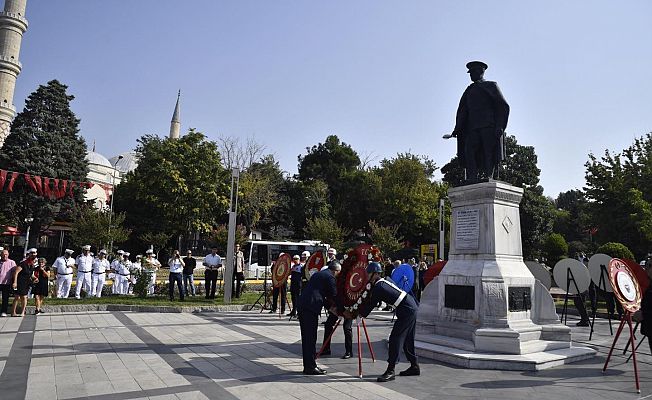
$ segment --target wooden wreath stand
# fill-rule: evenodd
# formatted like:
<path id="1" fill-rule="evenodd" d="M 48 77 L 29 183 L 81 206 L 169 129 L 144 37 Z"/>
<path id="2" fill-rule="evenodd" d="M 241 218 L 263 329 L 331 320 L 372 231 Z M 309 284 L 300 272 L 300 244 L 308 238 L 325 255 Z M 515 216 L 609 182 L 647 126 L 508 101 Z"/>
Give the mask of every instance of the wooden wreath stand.
<path id="1" fill-rule="evenodd" d="M 365 335 L 368 346 L 373 362 L 375 362 L 375 354 L 369 337 L 364 318 L 358 316 L 356 319 L 357 329 L 357 339 L 358 361 L 358 374 L 359 378 L 363 378 L 362 365 L 362 347 L 360 331 L 360 326 L 362 325 Z M 334 334 L 341 322 L 343 318 L 338 318 L 329 337 L 325 340 L 315 358 L 318 359 L 326 347 L 328 345 L 329 345 Z"/>
<path id="2" fill-rule="evenodd" d="M 632 318 L 633 313 L 640 309 L 641 301 L 641 294 L 640 287 L 633 272 L 624 261 L 614 258 L 609 263 L 609 278 L 613 288 L 616 299 L 620 302 L 624 309 L 624 313 L 609 352 L 602 371 L 605 372 L 607 368 L 615 346 L 623 330 L 626 322 L 628 326 L 629 332 L 628 346 L 632 349 L 631 356 L 633 360 L 636 390 L 640 395 L 640 385 L 636 355 L 635 331 L 633 327 Z M 618 274 L 626 275 L 623 280 L 625 283 L 624 287 L 629 289 L 629 295 L 633 295 L 634 299 L 628 298 L 621 292 L 623 290 L 620 284 Z"/>

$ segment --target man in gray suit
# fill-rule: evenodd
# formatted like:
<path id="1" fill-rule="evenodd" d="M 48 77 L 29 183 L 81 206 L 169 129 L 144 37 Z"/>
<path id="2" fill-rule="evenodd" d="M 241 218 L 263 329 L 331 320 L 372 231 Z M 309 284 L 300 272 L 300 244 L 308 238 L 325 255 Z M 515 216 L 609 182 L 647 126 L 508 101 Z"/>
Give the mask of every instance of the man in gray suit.
<path id="1" fill-rule="evenodd" d="M 456 117 L 456 125 L 451 135 L 445 135 L 444 138 L 458 137 L 457 156 L 461 166 L 466 169 L 466 180 L 470 183 L 492 178 L 499 162 L 504 159 L 504 136 L 509 114 L 509 106 L 495 82 L 484 80 L 484 73 L 488 66 L 484 62 L 478 61 L 467 62 L 468 72 L 473 83 L 466 89 L 461 98 Z"/>

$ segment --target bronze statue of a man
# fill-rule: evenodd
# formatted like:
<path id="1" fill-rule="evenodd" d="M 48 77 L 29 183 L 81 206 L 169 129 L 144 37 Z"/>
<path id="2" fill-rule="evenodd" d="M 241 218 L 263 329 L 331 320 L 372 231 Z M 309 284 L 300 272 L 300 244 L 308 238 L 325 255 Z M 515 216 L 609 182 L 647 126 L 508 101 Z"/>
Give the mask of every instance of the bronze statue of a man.
<path id="1" fill-rule="evenodd" d="M 495 82 L 484 80 L 484 73 L 488 66 L 484 62 L 473 61 L 466 64 L 470 77 L 473 82 L 463 93 L 456 115 L 456 124 L 452 134 L 443 136 L 444 138 L 457 137 L 457 156 L 461 166 L 466 169 L 466 182 L 474 182 L 492 178 L 499 162 L 504 160 L 504 136 L 509 114 L 509 106 Z"/>

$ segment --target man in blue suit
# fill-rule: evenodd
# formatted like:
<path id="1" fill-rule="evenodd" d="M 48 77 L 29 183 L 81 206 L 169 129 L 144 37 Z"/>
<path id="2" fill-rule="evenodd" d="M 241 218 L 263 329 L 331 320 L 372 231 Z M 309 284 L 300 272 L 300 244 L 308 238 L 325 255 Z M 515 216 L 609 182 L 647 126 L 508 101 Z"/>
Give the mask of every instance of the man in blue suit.
<path id="1" fill-rule="evenodd" d="M 318 320 L 320 312 L 324 306 L 331 307 L 335 306 L 336 288 L 336 278 L 341 271 L 341 265 L 337 262 L 331 262 L 326 270 L 321 271 L 313 275 L 307 285 L 301 292 L 298 303 L 298 309 L 301 333 L 303 361 L 303 374 L 310 375 L 324 375 L 326 371 L 316 366 L 315 351 L 317 339 Z"/>

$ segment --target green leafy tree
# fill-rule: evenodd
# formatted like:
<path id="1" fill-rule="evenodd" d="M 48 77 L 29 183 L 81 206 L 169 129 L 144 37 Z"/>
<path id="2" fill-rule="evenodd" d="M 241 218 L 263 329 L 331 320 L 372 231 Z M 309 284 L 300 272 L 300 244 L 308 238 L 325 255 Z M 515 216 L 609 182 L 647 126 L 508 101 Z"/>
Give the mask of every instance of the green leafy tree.
<path id="1" fill-rule="evenodd" d="M 75 97 L 66 93 L 67 87 L 56 80 L 41 86 L 27 98 L 25 108 L 16 117 L 0 154 L 0 168 L 32 175 L 77 181 L 85 181 L 88 171 L 87 161 L 85 160 L 86 146 L 84 139 L 79 135 L 79 121 L 70 108 L 70 103 Z M 72 190 L 73 196 L 54 199 L 39 195 L 33 192 L 22 178 L 17 180 L 11 193 L 0 193 L 0 206 L 8 217 L 22 229 L 26 229 L 25 218 L 32 217 L 31 230 L 35 233 L 52 223 L 55 219 L 68 220 L 72 217 L 77 206 L 84 202 L 84 188 L 76 187 Z M 33 233 L 30 237 L 31 246 L 36 243 L 38 235 Z"/>
<path id="2" fill-rule="evenodd" d="M 173 235 L 163 232 L 147 232 L 142 234 L 138 237 L 148 246 L 153 246 L 157 256 L 158 257 L 161 251 L 167 247 Z"/>
<path id="3" fill-rule="evenodd" d="M 642 258 L 652 245 L 652 182 L 652 133 L 636 139 L 632 145 L 618 154 L 607 150 L 601 158 L 589 153 L 589 159 L 586 164 L 586 184 L 585 191 L 588 202 L 587 207 L 590 219 L 597 230 L 596 238 L 599 243 L 612 242 L 621 242 Z"/>
<path id="4" fill-rule="evenodd" d="M 566 241 L 563 236 L 557 233 L 553 233 L 548 235 L 544 242 L 543 247 L 543 252 L 550 266 L 554 266 L 559 260 L 568 256 L 568 245 Z"/>
<path id="5" fill-rule="evenodd" d="M 351 146 L 343 142 L 335 135 L 331 135 L 326 138 L 325 143 L 320 143 L 310 148 L 306 148 L 307 152 L 305 156 L 298 156 L 299 165 L 298 170 L 298 179 L 302 181 L 323 180 L 329 187 L 333 187 L 342 174 L 348 171 L 354 170 L 359 168 L 361 164 L 358 154 L 353 150 Z"/>
<path id="6" fill-rule="evenodd" d="M 533 146 L 520 146 L 514 136 L 507 136 L 505 141 L 506 159 L 499 167 L 499 176 L 502 181 L 524 188 L 524 195 L 520 205 L 520 212 L 523 252 L 525 258 L 531 259 L 540 255 L 540 249 L 542 242 L 552 230 L 554 219 L 554 205 L 543 194 L 543 189 L 539 184 L 540 170 L 537 166 L 537 157 Z M 455 157 L 442 168 L 443 180 L 453 186 L 458 186 L 464 182 L 464 172 Z"/>
<path id="7" fill-rule="evenodd" d="M 567 241 L 588 241 L 589 237 L 586 232 L 590 227 L 589 219 L 586 212 L 587 206 L 587 200 L 582 191 L 578 190 L 570 190 L 565 192 L 560 193 L 555 201 L 555 205 L 558 211 L 555 214 L 554 231 L 563 235 Z"/>
<path id="8" fill-rule="evenodd" d="M 305 230 L 307 237 L 313 240 L 318 240 L 331 246 L 337 249 L 341 249 L 345 238 L 349 235 L 350 231 L 348 231 L 337 223 L 333 218 L 322 218 L 318 217 L 314 218 L 308 219 Z"/>
<path id="9" fill-rule="evenodd" d="M 438 235 L 438 209 L 439 199 L 445 195 L 447 186 L 432 181 L 436 167 L 434 163 L 427 158 L 408 153 L 398 154 L 395 158 L 382 160 L 379 167 L 373 171 L 379 176 L 381 183 L 379 214 L 379 222 L 385 225 L 399 225 L 398 234 L 406 240 L 413 244 L 422 243 L 432 243 Z"/>
<path id="10" fill-rule="evenodd" d="M 247 230 L 250 231 L 258 226 L 261 221 L 267 218 L 270 220 L 274 219 L 268 214 L 285 198 L 280 194 L 284 183 L 283 173 L 280 168 L 278 163 L 270 154 L 258 162 L 254 163 L 240 175 L 240 179 L 239 190 L 241 194 L 238 203 L 238 213 Z"/>
<path id="11" fill-rule="evenodd" d="M 374 245 L 378 246 L 378 247 L 385 256 L 394 253 L 403 247 L 401 243 L 402 239 L 398 235 L 398 225 L 390 226 L 383 226 L 370 219 L 368 223 Z"/>
<path id="12" fill-rule="evenodd" d="M 112 216 L 110 210 L 99 210 L 88 204 L 79 208 L 72 223 L 71 240 L 74 245 L 78 247 L 88 244 L 92 245 L 99 249 L 105 247 L 110 243 L 122 243 L 128 239 L 130 231 L 122 226 L 126 217 L 124 213 L 114 214 Z"/>
<path id="13" fill-rule="evenodd" d="M 160 138 L 150 135 L 142 136 L 136 149 L 138 160 L 138 167 L 127 175 L 125 181 L 116 188 L 116 200 L 115 209 L 119 211 L 129 211 L 126 224 L 138 235 L 149 232 L 162 232 L 173 237 L 184 236 L 191 232 L 207 233 L 219 222 L 219 218 L 225 214 L 228 204 L 230 174 L 221 165 L 221 159 L 215 143 L 207 140 L 203 134 L 192 129 L 179 139 Z"/>
<path id="14" fill-rule="evenodd" d="M 627 246 L 621 243 L 613 242 L 609 242 L 600 246 L 596 249 L 596 253 L 603 253 L 615 258 L 625 259 L 632 260 L 636 260 L 634 255 Z"/>
<path id="15" fill-rule="evenodd" d="M 228 225 L 222 224 L 214 228 L 211 232 L 208 237 L 208 241 L 211 246 L 217 246 L 218 250 L 222 252 L 225 256 L 226 254 L 228 243 Z M 235 231 L 235 244 L 239 244 L 242 246 L 248 241 L 247 230 L 245 226 L 241 225 L 237 225 Z"/>

